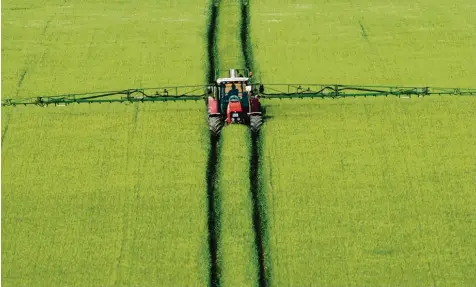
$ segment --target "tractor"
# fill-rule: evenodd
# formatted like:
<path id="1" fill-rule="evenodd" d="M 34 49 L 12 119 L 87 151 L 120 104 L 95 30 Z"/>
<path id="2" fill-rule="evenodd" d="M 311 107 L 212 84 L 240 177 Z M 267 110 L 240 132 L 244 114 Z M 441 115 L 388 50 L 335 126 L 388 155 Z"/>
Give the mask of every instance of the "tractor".
<path id="1" fill-rule="evenodd" d="M 210 132 L 215 135 L 218 135 L 224 125 L 237 124 L 241 124 L 248 125 L 253 132 L 259 131 L 263 121 L 263 115 L 259 97 L 258 88 L 251 83 L 252 79 L 252 72 L 246 69 L 242 69 L 245 75 L 241 74 L 239 69 L 229 69 L 226 77 L 221 76 L 222 70 L 215 70 L 215 76 L 216 82 L 208 86 L 208 99 L 207 103 L 208 111 L 208 123 Z M 264 88 L 259 84 L 259 91 Z"/>

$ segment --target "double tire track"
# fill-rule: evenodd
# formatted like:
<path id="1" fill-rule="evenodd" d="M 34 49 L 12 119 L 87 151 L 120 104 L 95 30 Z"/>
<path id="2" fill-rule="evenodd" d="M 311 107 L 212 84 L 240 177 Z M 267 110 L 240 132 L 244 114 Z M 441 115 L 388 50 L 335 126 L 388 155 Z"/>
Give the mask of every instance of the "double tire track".
<path id="1" fill-rule="evenodd" d="M 252 202 L 252 217 L 253 229 L 255 240 L 255 246 L 257 254 L 258 276 L 258 285 L 262 287 L 269 285 L 269 277 L 270 264 L 267 240 L 266 207 L 260 174 L 260 167 L 261 163 L 260 159 L 262 142 L 260 131 L 254 132 L 250 131 L 251 142 L 249 154 L 249 169 L 250 191 Z M 209 258 L 209 280 L 210 286 L 220 286 L 220 276 L 221 270 L 218 260 L 220 232 L 220 195 L 218 189 L 218 178 L 220 151 L 220 136 L 210 135 L 210 144 L 208 154 L 206 178 L 207 186 L 208 210 L 208 236 Z M 207 36 L 208 67 L 207 78 L 208 83 L 214 82 L 215 70 L 218 65 L 217 44 L 217 27 L 219 12 L 220 0 L 212 0 L 210 6 L 210 16 L 208 25 Z M 240 28 L 241 50 L 243 58 L 246 67 L 253 72 L 253 60 L 252 47 L 249 34 L 249 0 L 242 0 L 241 5 L 241 21 Z"/>

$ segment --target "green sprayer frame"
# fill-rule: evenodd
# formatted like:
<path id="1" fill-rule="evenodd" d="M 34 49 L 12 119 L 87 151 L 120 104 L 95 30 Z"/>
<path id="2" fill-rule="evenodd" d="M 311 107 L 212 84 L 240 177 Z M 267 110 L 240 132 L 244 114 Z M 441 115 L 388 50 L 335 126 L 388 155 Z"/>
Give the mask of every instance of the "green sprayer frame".
<path id="1" fill-rule="evenodd" d="M 121 103 L 166 101 L 189 100 L 193 100 L 197 101 L 205 98 L 207 86 L 201 85 L 197 85 L 195 86 L 179 86 L 171 87 L 149 88 L 140 88 L 112 91 L 111 91 L 71 94 L 67 94 L 55 96 L 41 96 L 29 98 L 12 99 L 2 100 L 2 106 L 31 105 L 46 106 L 50 105 L 61 106 L 77 103 L 112 103 L 117 102 Z"/>
<path id="2" fill-rule="evenodd" d="M 253 84 L 253 90 L 260 98 L 267 99 L 322 98 L 360 97 L 377 96 L 387 96 L 391 95 L 401 97 L 408 97 L 415 96 L 422 97 L 432 95 L 476 95 L 476 89 L 472 88 L 443 88 L 419 87 L 375 86 L 341 85 L 331 84 L 327 85 L 321 84 Z M 175 101 L 192 100 L 196 101 L 201 100 L 206 100 L 210 85 L 195 85 L 191 86 L 184 86 L 149 88 L 141 88 L 112 91 L 60 95 L 56 96 L 40 96 L 28 98 L 10 99 L 2 100 L 2 106 L 32 105 L 45 106 L 53 105 L 58 106 L 62 106 L 70 104 L 91 103 L 112 103 L 117 102 L 121 103 Z"/>
<path id="3" fill-rule="evenodd" d="M 470 88 L 466 89 L 456 88 L 442 88 L 420 87 L 408 87 L 386 86 L 369 86 L 347 85 L 325 84 L 268 84 L 266 87 L 267 92 L 262 92 L 264 98 L 277 98 L 281 99 L 286 98 L 331 98 L 354 97 L 383 96 L 388 96 L 390 95 L 402 97 L 418 96 L 419 97 L 433 95 L 476 95 L 476 89 Z"/>

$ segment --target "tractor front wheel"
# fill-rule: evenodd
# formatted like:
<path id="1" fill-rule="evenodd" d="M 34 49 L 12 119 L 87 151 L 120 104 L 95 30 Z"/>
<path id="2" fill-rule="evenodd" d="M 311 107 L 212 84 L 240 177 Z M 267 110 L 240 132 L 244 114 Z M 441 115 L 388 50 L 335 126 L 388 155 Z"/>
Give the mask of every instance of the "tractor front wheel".
<path id="1" fill-rule="evenodd" d="M 250 127 L 253 132 L 255 132 L 259 131 L 263 122 L 263 119 L 261 115 L 252 115 L 250 118 Z"/>
<path id="2" fill-rule="evenodd" d="M 216 136 L 218 136 L 223 126 L 223 123 L 221 117 L 217 116 L 215 117 L 209 117 L 208 119 L 209 129 L 212 134 Z"/>

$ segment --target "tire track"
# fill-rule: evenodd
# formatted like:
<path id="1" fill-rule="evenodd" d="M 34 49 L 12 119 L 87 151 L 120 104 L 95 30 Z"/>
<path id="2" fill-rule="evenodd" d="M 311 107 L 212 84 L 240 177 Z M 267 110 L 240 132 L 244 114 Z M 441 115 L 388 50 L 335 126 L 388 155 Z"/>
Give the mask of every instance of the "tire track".
<path id="1" fill-rule="evenodd" d="M 6 137 L 8 131 L 9 125 L 10 120 L 13 112 L 11 109 L 7 117 L 6 118 L 5 123 L 5 127 L 2 133 L 1 138 L 1 147 L 3 148 L 4 141 Z"/>
<path id="2" fill-rule="evenodd" d="M 122 226 L 122 235 L 120 245 L 119 253 L 116 259 L 115 269 L 113 274 L 114 278 L 113 285 L 111 286 L 116 286 L 121 280 L 121 267 L 126 257 L 127 240 L 128 236 L 132 229 L 128 220 L 131 213 L 130 208 L 126 209 L 126 201 L 128 192 L 126 187 L 124 191 L 125 196 L 122 208 L 121 218 Z M 136 135 L 137 121 L 139 110 L 139 104 L 135 103 L 132 119 L 132 126 L 127 133 L 127 147 L 133 146 L 132 142 Z M 133 174 L 129 170 L 130 155 L 129 154 L 131 149 L 127 148 L 126 155 L 126 162 L 125 166 L 126 170 L 126 174 Z M 137 200 L 137 196 L 139 191 L 140 185 L 140 181 L 137 177 L 137 181 L 134 187 L 134 200 Z M 123 186 L 127 186 L 126 184 Z"/>
<path id="3" fill-rule="evenodd" d="M 240 31 L 241 45 L 242 52 L 246 68 L 253 71 L 253 60 L 252 47 L 249 34 L 249 26 L 250 22 L 249 11 L 249 0 L 242 0 L 241 11 L 241 27 Z"/>
<path id="4" fill-rule="evenodd" d="M 31 67 L 31 60 L 29 60 L 28 63 L 25 68 L 23 68 L 20 74 L 19 79 L 17 83 L 17 87 L 15 95 L 15 97 L 18 97 L 22 88 L 23 83 L 28 72 L 30 67 Z"/>
<path id="5" fill-rule="evenodd" d="M 214 82 L 215 72 L 216 67 L 218 66 L 216 54 L 217 30 L 217 26 L 218 10 L 219 0 L 211 0 L 210 9 L 210 13 L 209 24 L 207 32 L 207 50 L 208 64 L 207 83 L 211 83 Z"/>
<path id="6" fill-rule="evenodd" d="M 255 245 L 257 253 L 258 266 L 259 270 L 258 274 L 259 282 L 258 281 L 259 287 L 270 286 L 270 275 L 269 277 L 270 262 L 269 258 L 267 217 L 267 210 L 265 196 L 263 189 L 262 179 L 260 175 L 262 162 L 261 159 L 262 150 L 261 152 L 262 143 L 260 131 L 256 132 L 251 132 L 251 143 L 249 169 L 250 187 L 250 191 L 252 198 L 252 210 L 253 228 L 255 236 Z"/>
<path id="7" fill-rule="evenodd" d="M 17 84 L 17 90 L 18 88 L 17 95 L 23 83 L 25 77 L 28 71 L 28 68 L 24 68 L 26 69 L 23 69 L 20 75 L 19 80 Z"/>
<path id="8" fill-rule="evenodd" d="M 258 265 L 259 287 L 270 286 L 270 278 L 269 273 L 270 267 L 268 231 L 267 220 L 266 216 L 267 212 L 265 196 L 263 193 L 263 186 L 261 174 L 261 167 L 262 161 L 260 160 L 262 152 L 261 150 L 262 144 L 261 136 L 260 132 L 251 132 L 251 142 L 249 167 L 250 191 L 252 197 L 253 211 L 253 226 L 255 237 L 255 245 L 257 253 Z M 247 69 L 254 71 L 254 66 L 249 27 L 250 23 L 249 10 L 250 5 L 248 0 L 242 0 L 241 5 L 241 28 L 240 32 L 241 42 L 241 47 L 244 60 Z"/>
<path id="9" fill-rule="evenodd" d="M 359 20 L 359 24 L 361 31 L 362 38 L 366 41 L 368 41 L 368 36 L 365 28 L 361 20 Z"/>
<path id="10" fill-rule="evenodd" d="M 220 267 L 218 263 L 218 244 L 220 237 L 219 230 L 220 232 L 220 205 L 219 192 L 217 191 L 218 173 L 219 143 L 219 137 L 210 134 L 210 146 L 208 155 L 206 180 L 207 184 L 208 214 L 208 240 L 210 259 L 210 263 L 209 282 L 210 286 L 220 286 Z"/>
<path id="11" fill-rule="evenodd" d="M 266 213 L 266 205 L 264 196 L 262 192 L 262 180 L 260 176 L 261 164 L 260 158 L 262 142 L 260 132 L 251 134 L 250 160 L 249 165 L 250 191 L 252 198 L 252 221 L 255 238 L 255 247 L 257 252 L 258 278 L 258 282 L 259 286 L 270 286 L 268 273 L 270 269 L 269 258 L 268 239 Z M 218 188 L 218 180 L 219 160 L 220 156 L 219 145 L 220 140 L 218 136 L 211 135 L 208 153 L 206 180 L 207 184 L 208 214 L 208 241 L 210 266 L 209 281 L 211 286 L 220 286 L 220 267 L 218 263 L 218 258 L 219 248 L 218 243 L 220 239 L 220 208 L 221 210 Z M 214 82 L 215 78 L 215 70 L 218 66 L 217 45 L 217 30 L 219 11 L 218 12 L 219 1 L 212 0 L 210 6 L 210 16 L 207 37 L 208 68 L 207 79 L 208 83 Z M 240 34 L 242 55 L 246 68 L 253 71 L 253 59 L 252 48 L 249 36 L 249 1 L 245 0 L 241 2 L 241 15 Z"/>
<path id="12" fill-rule="evenodd" d="M 206 174 L 207 196 L 208 210 L 207 214 L 208 218 L 207 222 L 208 228 L 209 269 L 209 286 L 220 286 L 220 267 L 218 263 L 218 248 L 220 225 L 220 205 L 219 194 L 217 190 L 218 174 L 219 142 L 219 136 L 210 135 Z M 208 63 L 207 82 L 210 83 L 214 82 L 215 72 L 217 65 L 216 49 L 217 29 L 218 8 L 219 0 L 211 0 L 210 7 L 210 15 L 207 33 L 207 53 Z"/>

